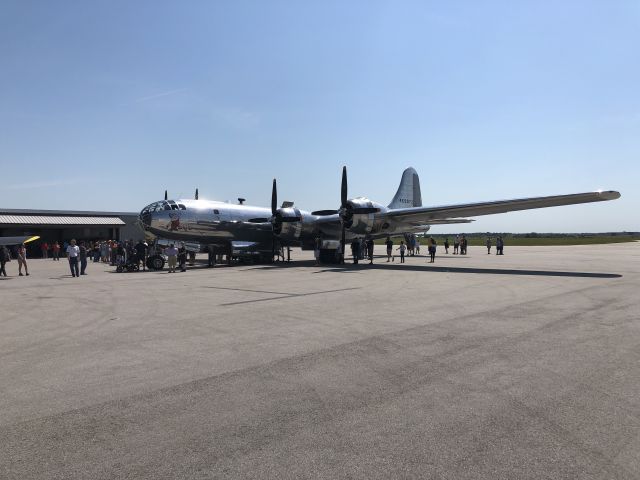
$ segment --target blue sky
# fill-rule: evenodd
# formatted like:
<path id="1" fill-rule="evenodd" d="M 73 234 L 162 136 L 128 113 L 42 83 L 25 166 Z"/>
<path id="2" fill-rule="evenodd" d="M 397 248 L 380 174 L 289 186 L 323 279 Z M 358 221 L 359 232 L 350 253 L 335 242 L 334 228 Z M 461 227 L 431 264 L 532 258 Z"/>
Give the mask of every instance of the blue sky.
<path id="1" fill-rule="evenodd" d="M 364 195 L 385 204 L 392 199 L 404 167 L 413 166 L 420 174 L 424 204 L 443 204 L 588 191 L 600 188 L 621 190 L 623 197 L 615 202 L 482 217 L 461 231 L 588 231 L 639 230 L 640 90 L 640 4 L 636 1 L 429 2 L 425 1 L 229 1 L 43 2 L 4 0 L 0 7 L 0 163 L 3 171 L 0 207 L 134 211 L 162 197 L 166 188 L 172 197 L 191 196 L 196 186 L 203 197 L 225 201 L 245 196 L 251 204 L 268 206 L 272 177 L 278 178 L 280 198 L 294 200 L 299 207 L 311 210 L 338 206 L 341 166 L 349 167 L 350 196 Z"/>

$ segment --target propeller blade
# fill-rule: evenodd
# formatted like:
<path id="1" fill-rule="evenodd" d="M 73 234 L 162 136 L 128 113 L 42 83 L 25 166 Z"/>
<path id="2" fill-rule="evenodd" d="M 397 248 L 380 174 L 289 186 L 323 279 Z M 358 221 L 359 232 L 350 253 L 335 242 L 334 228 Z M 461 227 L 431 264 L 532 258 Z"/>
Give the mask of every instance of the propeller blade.
<path id="1" fill-rule="evenodd" d="M 273 181 L 272 194 L 271 203 L 271 207 L 272 215 L 276 216 L 275 215 L 277 210 L 277 189 L 276 180 L 274 177 Z"/>
<path id="2" fill-rule="evenodd" d="M 341 245 L 342 263 L 346 262 L 345 261 L 344 259 L 345 257 L 345 249 L 346 233 L 346 229 L 344 223 L 342 224 L 341 239 Z"/>
<path id="3" fill-rule="evenodd" d="M 195 193 L 195 200 L 198 200 L 199 196 L 198 192 L 198 188 L 196 188 Z"/>
<path id="4" fill-rule="evenodd" d="M 322 216 L 326 216 L 338 214 L 338 211 L 336 210 L 318 210 L 320 211 L 316 211 L 312 212 L 312 215 Z"/>
<path id="5" fill-rule="evenodd" d="M 168 194 L 166 189 L 164 195 L 164 200 L 167 200 L 168 198 Z"/>
<path id="6" fill-rule="evenodd" d="M 341 207 L 345 207 L 347 203 L 348 190 L 347 181 L 347 171 L 346 166 L 343 166 L 342 176 L 341 189 Z"/>

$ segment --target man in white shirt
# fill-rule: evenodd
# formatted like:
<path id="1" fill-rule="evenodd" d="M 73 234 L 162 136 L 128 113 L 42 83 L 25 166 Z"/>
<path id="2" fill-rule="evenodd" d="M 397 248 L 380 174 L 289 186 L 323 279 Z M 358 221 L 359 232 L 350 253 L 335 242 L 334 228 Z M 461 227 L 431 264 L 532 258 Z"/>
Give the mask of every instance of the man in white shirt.
<path id="1" fill-rule="evenodd" d="M 67 247 L 66 251 L 68 258 L 71 272 L 73 277 L 79 277 L 79 272 L 78 263 L 80 251 L 79 247 L 76 244 L 76 240 L 72 239 L 69 246 Z"/>

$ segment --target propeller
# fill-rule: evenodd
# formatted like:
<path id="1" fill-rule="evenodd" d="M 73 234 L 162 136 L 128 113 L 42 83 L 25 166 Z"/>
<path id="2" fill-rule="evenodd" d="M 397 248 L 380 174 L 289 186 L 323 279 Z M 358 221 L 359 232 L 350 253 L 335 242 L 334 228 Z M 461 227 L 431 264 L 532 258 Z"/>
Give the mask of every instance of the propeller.
<path id="1" fill-rule="evenodd" d="M 341 225 L 341 249 L 342 261 L 344 264 L 345 252 L 346 230 L 346 226 L 345 215 L 343 215 L 347 213 L 347 205 L 348 201 L 347 197 L 348 193 L 347 172 L 346 166 L 343 166 L 341 185 L 341 206 L 339 212 L 340 216 L 342 220 Z"/>
<path id="2" fill-rule="evenodd" d="M 198 200 L 199 199 L 199 195 L 198 188 L 196 188 L 195 193 L 195 200 Z"/>
<path id="3" fill-rule="evenodd" d="M 368 201 L 364 202 L 358 199 L 348 200 L 348 183 L 346 166 L 343 165 L 341 185 L 341 204 L 339 210 L 320 210 L 312 212 L 313 215 L 322 216 L 339 215 L 342 224 L 341 233 L 341 246 L 343 258 L 344 258 L 346 235 L 346 229 L 351 227 L 354 215 L 366 215 L 381 212 L 378 207 L 371 206 L 371 202 Z"/>
<path id="4" fill-rule="evenodd" d="M 291 208 L 278 208 L 277 191 L 277 183 L 274 177 L 272 189 L 271 208 L 272 216 L 270 220 L 272 224 L 273 241 L 272 242 L 272 252 L 275 256 L 275 245 L 277 237 L 281 232 L 283 223 L 289 223 L 300 222 L 302 219 L 298 211 Z M 292 216 L 291 212 L 295 212 Z"/>
<path id="5" fill-rule="evenodd" d="M 167 200 L 168 198 L 168 194 L 166 189 L 164 195 L 164 200 Z"/>

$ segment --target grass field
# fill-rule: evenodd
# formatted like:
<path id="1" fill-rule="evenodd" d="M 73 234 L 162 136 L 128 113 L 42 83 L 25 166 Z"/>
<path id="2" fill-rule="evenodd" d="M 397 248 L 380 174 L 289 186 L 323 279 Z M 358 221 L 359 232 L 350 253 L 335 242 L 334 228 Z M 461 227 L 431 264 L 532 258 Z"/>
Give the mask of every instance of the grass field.
<path id="1" fill-rule="evenodd" d="M 614 235 L 585 235 L 547 236 L 541 235 L 536 237 L 514 236 L 504 233 L 503 238 L 506 246 L 544 246 L 577 245 L 602 244 L 631 242 L 640 240 L 640 235 L 626 235 L 622 234 Z M 486 235 L 471 234 L 467 236 L 469 246 L 484 246 L 486 243 Z M 448 238 L 452 247 L 455 235 L 433 235 L 433 237 L 440 246 L 444 244 L 445 238 Z M 427 238 L 419 238 L 421 246 L 426 246 L 427 242 Z M 394 244 L 398 244 L 402 238 L 398 237 L 393 237 Z M 384 244 L 384 240 L 377 240 L 375 244 Z M 495 240 L 496 236 L 492 235 L 492 245 L 495 245 Z"/>

